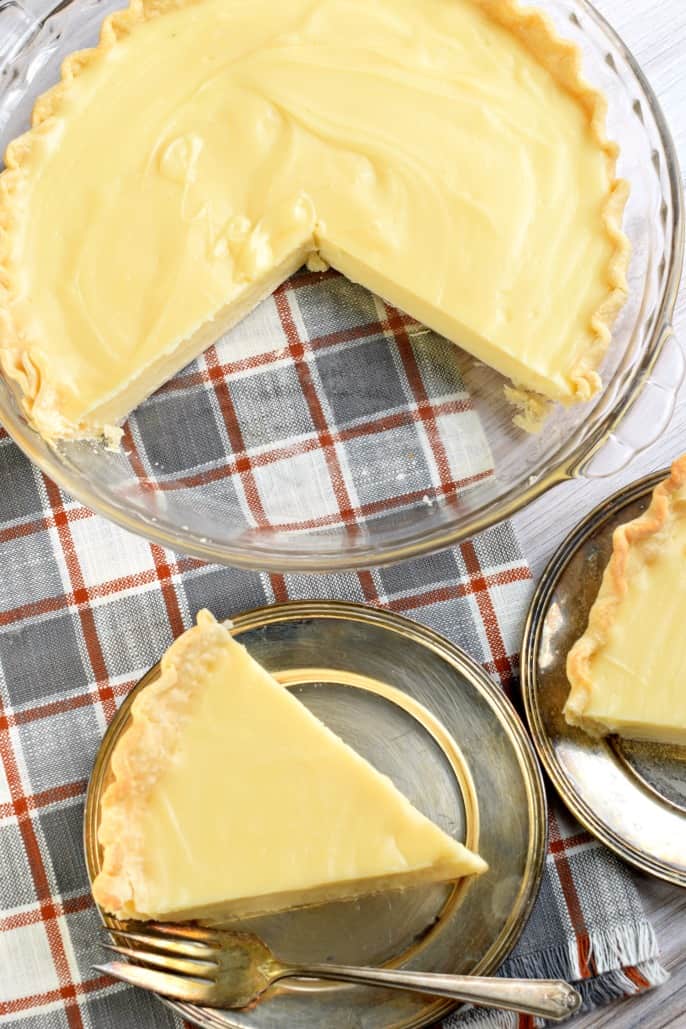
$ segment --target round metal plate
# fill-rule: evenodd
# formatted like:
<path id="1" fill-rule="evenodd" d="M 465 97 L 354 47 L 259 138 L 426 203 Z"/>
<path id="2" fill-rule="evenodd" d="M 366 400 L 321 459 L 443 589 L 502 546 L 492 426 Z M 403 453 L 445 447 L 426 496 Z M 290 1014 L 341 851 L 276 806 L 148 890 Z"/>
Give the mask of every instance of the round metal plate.
<path id="1" fill-rule="evenodd" d="M 573 642 L 584 632 L 612 548 L 612 534 L 615 527 L 636 517 L 647 508 L 654 487 L 670 473 L 667 468 L 623 489 L 595 509 L 568 537 L 547 567 L 532 601 L 527 621 L 522 653 L 522 685 L 527 715 L 537 750 L 560 795 L 579 821 L 621 857 L 644 871 L 686 887 L 686 748 L 610 738 L 598 740 L 567 724 L 561 712 L 569 690 L 565 670 L 566 656 Z"/>
<path id="2" fill-rule="evenodd" d="M 506 958 L 525 923 L 538 891 L 546 844 L 545 798 L 536 757 L 520 722 L 504 695 L 472 660 L 435 633 L 398 616 L 352 604 L 315 602 L 277 605 L 235 617 L 232 630 L 253 656 L 340 736 L 393 780 L 416 806 L 448 832 L 480 851 L 491 868 L 477 879 L 376 896 L 242 922 L 263 937 L 281 958 L 300 962 L 329 960 L 459 973 L 489 974 Z M 223 1029 L 272 1029 L 296 1025 L 301 1029 L 340 1029 L 354 1025 L 372 1029 L 419 1027 L 435 1021 L 457 1005 L 451 1002 L 415 994 L 351 986 L 292 981 L 271 989 L 254 1008 L 222 1014 Z M 126 727 L 133 696 L 157 675 L 157 666 L 140 681 L 114 717 L 101 746 L 89 785 L 85 817 L 86 858 L 91 882 L 101 865 L 97 836 L 100 798 L 108 780 L 111 751 Z M 215 1013 L 185 1005 L 170 1005 L 187 1019 L 204 1027 L 219 1026 Z M 102 913 L 107 927 L 117 924 Z"/>

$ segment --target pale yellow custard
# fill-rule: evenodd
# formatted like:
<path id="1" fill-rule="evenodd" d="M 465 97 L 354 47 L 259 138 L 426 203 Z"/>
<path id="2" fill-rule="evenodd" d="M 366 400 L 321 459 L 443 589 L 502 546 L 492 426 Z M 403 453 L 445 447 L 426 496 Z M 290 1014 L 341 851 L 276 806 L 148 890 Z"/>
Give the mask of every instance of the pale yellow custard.
<path id="1" fill-rule="evenodd" d="M 475 354 L 522 387 L 565 402 L 586 399 L 600 386 L 596 369 L 609 340 L 609 325 L 624 297 L 627 243 L 618 226 L 627 186 L 614 178 L 616 148 L 603 139 L 603 100 L 579 79 L 577 54 L 536 14 L 525 15 L 509 0 L 140 0 L 105 22 L 101 45 L 65 62 L 64 81 L 36 104 L 33 131 L 10 145 L 0 186 L 1 245 L 0 356 L 5 373 L 19 383 L 28 417 L 44 436 L 53 438 L 96 435 L 118 420 L 292 273 L 311 252 Z"/>
<path id="2" fill-rule="evenodd" d="M 613 541 L 613 553 L 591 613 L 587 631 L 569 652 L 567 668 L 571 691 L 564 711 L 568 722 L 579 725 L 594 735 L 616 733 L 631 738 L 686 745 L 686 530 L 686 455 L 673 465 L 671 477 L 656 489 L 649 509 L 643 516 L 616 529 Z"/>
<path id="3" fill-rule="evenodd" d="M 103 849 L 103 869 L 92 885 L 95 899 L 105 909 L 124 918 L 221 920 L 354 897 L 365 893 L 449 880 L 485 871 L 486 863 L 423 816 L 393 784 L 338 738 L 257 663 L 206 610 L 195 626 L 180 637 L 163 658 L 160 679 L 144 689 L 132 706 L 130 727 L 115 747 L 110 764 L 115 781 L 105 790 L 98 836 Z"/>

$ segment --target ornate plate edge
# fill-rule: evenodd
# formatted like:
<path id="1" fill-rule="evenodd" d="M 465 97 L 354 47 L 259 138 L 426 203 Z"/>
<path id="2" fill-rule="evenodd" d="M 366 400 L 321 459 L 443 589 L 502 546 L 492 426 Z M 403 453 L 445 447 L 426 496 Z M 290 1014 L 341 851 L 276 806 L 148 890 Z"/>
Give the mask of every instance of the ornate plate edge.
<path id="1" fill-rule="evenodd" d="M 397 613 L 352 602 L 315 600 L 311 601 L 294 601 L 259 607 L 231 617 L 234 632 L 251 630 L 274 622 L 310 618 L 346 618 L 383 626 L 387 630 L 403 634 L 432 649 L 457 670 L 488 699 L 516 751 L 528 789 L 531 826 L 531 842 L 526 876 L 523 880 L 518 909 L 514 908 L 501 932 L 472 973 L 476 975 L 492 974 L 511 952 L 527 923 L 539 893 L 547 849 L 547 802 L 543 777 L 535 752 L 522 721 L 508 698 L 474 659 L 437 632 Z M 110 722 L 98 749 L 87 787 L 83 820 L 83 847 L 90 887 L 93 879 L 95 836 L 95 815 L 103 767 L 106 763 L 113 738 L 126 718 L 135 694 L 158 668 L 156 664 L 150 667 L 132 688 Z M 225 1017 L 218 1018 L 211 1012 L 158 996 L 161 1002 L 187 1020 L 206 1029 L 231 1029 Z M 393 1029 L 419 1029 L 443 1018 L 462 1005 L 450 1000 L 430 1006 L 419 1018 L 393 1027 Z M 107 917 L 96 904 L 101 923 L 108 929 Z"/>
<path id="2" fill-rule="evenodd" d="M 565 569 L 584 542 L 622 508 L 643 498 L 670 474 L 668 466 L 623 487 L 592 509 L 568 535 L 550 559 L 535 589 L 526 618 L 521 653 L 521 689 L 528 726 L 538 755 L 560 798 L 583 826 L 618 856 L 637 869 L 676 885 L 686 886 L 686 870 L 654 858 L 647 852 L 634 847 L 596 815 L 591 805 L 574 788 L 556 755 L 542 722 L 538 700 L 538 678 L 536 670 L 542 627 L 550 599 Z"/>

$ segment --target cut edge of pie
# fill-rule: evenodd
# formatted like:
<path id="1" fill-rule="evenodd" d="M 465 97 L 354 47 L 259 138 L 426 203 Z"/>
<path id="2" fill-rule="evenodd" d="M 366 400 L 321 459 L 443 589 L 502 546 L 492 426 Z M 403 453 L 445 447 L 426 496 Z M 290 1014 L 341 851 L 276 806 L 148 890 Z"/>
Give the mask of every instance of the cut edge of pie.
<path id="1" fill-rule="evenodd" d="M 22 193 L 33 153 L 49 134 L 58 132 L 63 95 L 71 83 L 92 63 L 102 59 L 141 23 L 200 0 L 130 0 L 130 6 L 105 17 L 97 46 L 71 54 L 63 61 L 60 81 L 37 99 L 33 109 L 31 129 L 8 144 L 5 155 L 5 169 L 0 175 L 0 366 L 6 377 L 20 389 L 22 407 L 30 424 L 47 440 L 90 438 L 101 433 L 86 424 L 74 425 L 59 412 L 49 372 L 31 344 L 14 304 L 18 297 L 17 272 L 12 259 L 12 230 L 21 215 Z M 581 68 L 582 52 L 576 44 L 560 37 L 551 19 L 539 10 L 521 6 L 517 0 L 470 0 L 520 41 L 568 94 L 575 98 L 586 114 L 591 134 L 608 161 L 610 188 L 600 220 L 613 247 L 607 270 L 607 294 L 590 321 L 590 343 L 569 376 L 574 395 L 561 401 L 566 405 L 589 400 L 602 386 L 598 370 L 611 340 L 611 328 L 628 295 L 627 275 L 631 246 L 622 228 L 622 217 L 630 189 L 628 181 L 614 177 L 620 146 L 606 136 L 607 101 L 603 94 L 584 79 Z M 515 382 L 505 392 L 518 411 L 514 421 L 528 431 L 538 431 L 553 400 Z M 175 344 L 182 349 L 188 362 L 207 346 L 207 322 L 193 335 Z M 104 438 L 116 445 L 122 433 L 116 424 L 105 425 Z M 221 331 L 226 331 L 249 311 L 251 305 L 245 305 L 238 316 L 221 325 Z M 256 282 L 254 306 L 269 293 Z M 176 348 L 171 344 L 167 357 Z M 163 383 L 155 381 L 152 390 Z"/>
<path id="2" fill-rule="evenodd" d="M 208 610 L 199 611 L 196 623 L 173 642 L 161 659 L 159 676 L 134 699 L 127 727 L 111 753 L 108 783 L 101 798 L 97 836 L 102 855 L 101 867 L 91 886 L 96 903 L 118 918 L 227 921 L 425 884 L 446 882 L 487 871 L 488 865 L 479 855 L 450 836 L 415 808 L 397 787 L 329 729 L 233 639 L 229 622 L 218 622 Z M 226 802 L 226 783 L 200 771 L 192 740 L 197 740 L 213 769 L 218 739 L 224 766 L 229 737 L 203 730 L 205 718 L 214 728 L 218 714 L 216 684 L 226 685 L 227 714 L 235 716 L 238 744 L 232 759 L 242 773 L 227 825 L 233 844 L 229 861 L 225 845 L 200 843 L 198 833 L 190 833 L 193 841 L 212 861 L 221 854 L 221 884 L 210 885 L 192 860 L 190 877 L 173 866 L 187 850 L 188 815 L 179 796 L 177 809 L 170 808 L 176 774 L 188 782 L 187 760 L 197 779 L 189 783 L 196 811 L 198 784 Z M 147 864 L 145 826 L 152 826 L 158 853 L 165 831 L 154 820 L 156 790 L 163 798 L 164 826 L 173 825 L 172 843 L 159 871 Z M 250 835 L 253 819 L 244 809 L 272 819 L 279 797 L 289 823 L 285 841 L 276 828 L 270 841 L 259 818 L 257 842 Z M 251 893 L 231 875 L 231 861 L 250 864 L 249 881 L 255 868 L 262 888 Z M 298 799 L 297 831 L 293 829 L 293 792 L 303 780 L 310 789 L 312 762 L 321 770 L 309 804 L 306 795 Z M 349 839 L 351 817 L 363 836 L 362 843 L 338 851 L 340 833 Z M 187 902 L 174 906 L 168 877 L 171 867 Z M 238 844 L 231 830 L 237 818 L 244 828 L 245 842 Z M 153 899 L 158 875 L 168 903 Z M 245 749 L 255 761 L 255 782 L 245 762 Z M 308 817 L 317 823 L 311 840 L 306 829 Z M 315 831 L 324 827 L 324 849 Z M 285 879 L 277 880 L 281 865 L 288 870 Z M 220 898 L 211 893 L 221 887 L 227 892 Z M 257 713 L 255 726 L 249 724 L 252 711 Z M 274 866 L 274 847 L 282 860 Z M 264 758 L 273 753 L 274 768 Z M 284 772 L 292 762 L 292 777 Z"/>
<path id="3" fill-rule="evenodd" d="M 566 671 L 570 691 L 563 710 L 567 723 L 581 728 L 591 735 L 598 737 L 607 735 L 609 730 L 605 724 L 586 714 L 592 691 L 591 663 L 593 658 L 606 644 L 616 620 L 619 606 L 628 589 L 628 559 L 633 547 L 661 534 L 678 515 L 674 507 L 674 496 L 686 486 L 686 454 L 673 462 L 670 476 L 655 488 L 648 508 L 641 516 L 615 528 L 612 540 L 612 553 L 604 573 L 599 591 L 590 611 L 587 629 L 571 648 L 567 656 Z"/>

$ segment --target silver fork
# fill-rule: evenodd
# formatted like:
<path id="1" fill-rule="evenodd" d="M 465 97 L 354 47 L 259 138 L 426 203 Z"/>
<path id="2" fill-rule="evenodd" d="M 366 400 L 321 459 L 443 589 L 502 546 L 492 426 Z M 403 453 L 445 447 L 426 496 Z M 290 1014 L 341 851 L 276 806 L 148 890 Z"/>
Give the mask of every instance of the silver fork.
<path id="1" fill-rule="evenodd" d="M 293 977 L 323 979 L 412 991 L 559 1020 L 568 1017 L 579 1009 L 581 996 L 565 981 L 506 979 L 418 972 L 394 969 L 355 967 L 335 964 L 289 965 L 278 960 L 261 940 L 253 934 L 188 925 L 146 923 L 123 930 L 112 930 L 112 935 L 120 941 L 117 945 L 102 945 L 136 963 L 116 961 L 94 966 L 97 970 L 120 980 L 187 1003 L 220 1008 L 244 1008 L 278 980 Z"/>

